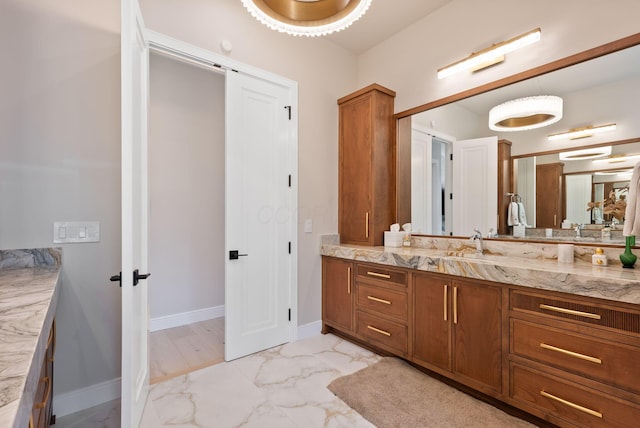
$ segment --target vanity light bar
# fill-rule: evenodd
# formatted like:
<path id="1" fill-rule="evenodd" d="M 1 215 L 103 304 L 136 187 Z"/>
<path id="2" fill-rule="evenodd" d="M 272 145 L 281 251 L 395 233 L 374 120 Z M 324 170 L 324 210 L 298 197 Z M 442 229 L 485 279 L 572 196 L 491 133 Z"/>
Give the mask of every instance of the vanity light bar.
<path id="1" fill-rule="evenodd" d="M 437 77 L 440 79 L 447 77 L 461 71 L 471 69 L 478 70 L 500 62 L 500 56 L 504 61 L 504 55 L 523 47 L 539 41 L 541 37 L 541 29 L 537 28 L 530 31 L 505 41 L 498 43 L 474 53 L 473 53 L 466 58 L 455 62 L 437 70 Z"/>
<path id="2" fill-rule="evenodd" d="M 636 159 L 640 159 L 640 154 L 632 154 L 628 155 L 614 155 L 601 159 L 593 160 L 593 162 L 614 163 L 620 163 Z"/>
<path id="3" fill-rule="evenodd" d="M 553 141 L 561 139 L 577 139 L 590 137 L 595 134 L 612 131 L 616 130 L 616 123 L 610 123 L 610 124 L 595 126 L 588 126 L 580 128 L 573 128 L 566 132 L 557 133 L 548 135 L 548 140 Z"/>

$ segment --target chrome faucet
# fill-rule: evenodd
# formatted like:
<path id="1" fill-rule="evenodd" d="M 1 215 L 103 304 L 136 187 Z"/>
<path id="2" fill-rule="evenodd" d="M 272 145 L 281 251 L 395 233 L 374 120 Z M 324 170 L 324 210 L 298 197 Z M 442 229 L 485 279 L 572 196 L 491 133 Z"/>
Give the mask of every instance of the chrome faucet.
<path id="1" fill-rule="evenodd" d="M 584 228 L 584 224 L 578 224 L 574 229 L 576 233 L 576 237 L 581 237 L 582 235 L 582 229 Z"/>
<path id="2" fill-rule="evenodd" d="M 478 228 L 474 228 L 474 233 L 471 237 L 470 236 L 471 240 L 475 241 L 476 247 L 476 253 L 479 254 L 483 254 L 483 240 L 482 235 L 479 229 Z"/>

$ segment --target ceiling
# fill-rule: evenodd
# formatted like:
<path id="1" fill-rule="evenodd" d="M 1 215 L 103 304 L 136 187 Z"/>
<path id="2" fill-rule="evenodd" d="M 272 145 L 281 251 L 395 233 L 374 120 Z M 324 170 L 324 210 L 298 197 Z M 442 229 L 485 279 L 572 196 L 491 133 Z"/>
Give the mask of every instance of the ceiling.
<path id="1" fill-rule="evenodd" d="M 453 0 L 374 0 L 365 15 L 345 30 L 326 36 L 329 40 L 356 54 L 360 54 L 373 47 L 438 9 Z"/>

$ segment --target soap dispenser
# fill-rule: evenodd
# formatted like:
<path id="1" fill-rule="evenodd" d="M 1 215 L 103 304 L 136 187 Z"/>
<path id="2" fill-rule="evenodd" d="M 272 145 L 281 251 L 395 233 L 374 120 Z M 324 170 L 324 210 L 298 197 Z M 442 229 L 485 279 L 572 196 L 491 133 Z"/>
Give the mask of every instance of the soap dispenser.
<path id="1" fill-rule="evenodd" d="M 602 248 L 596 248 L 595 252 L 596 253 L 592 255 L 592 264 L 595 265 L 602 266 L 606 266 L 607 264 L 607 259 Z"/>

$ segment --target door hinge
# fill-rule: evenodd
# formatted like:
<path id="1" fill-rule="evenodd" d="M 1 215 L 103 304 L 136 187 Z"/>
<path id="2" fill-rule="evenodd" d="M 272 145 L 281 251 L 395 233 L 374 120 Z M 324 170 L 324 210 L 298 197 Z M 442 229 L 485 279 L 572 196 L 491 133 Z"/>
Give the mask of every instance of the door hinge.
<path id="1" fill-rule="evenodd" d="M 453 198 L 453 194 L 451 192 L 450 194 L 450 200 L 454 199 Z"/>
<path id="2" fill-rule="evenodd" d="M 292 178 L 291 174 L 289 175 L 288 176 L 288 187 L 291 187 L 292 183 Z"/>
<path id="3" fill-rule="evenodd" d="M 289 307 L 288 312 L 288 320 L 291 321 L 291 310 Z"/>
<path id="4" fill-rule="evenodd" d="M 284 108 L 288 110 L 288 119 L 291 120 L 291 107 L 290 105 L 288 106 L 284 106 Z"/>
<path id="5" fill-rule="evenodd" d="M 450 159 L 452 162 L 453 158 L 453 154 L 450 154 Z"/>
<path id="6" fill-rule="evenodd" d="M 288 253 L 291 254 L 291 241 L 289 241 L 288 244 Z"/>

